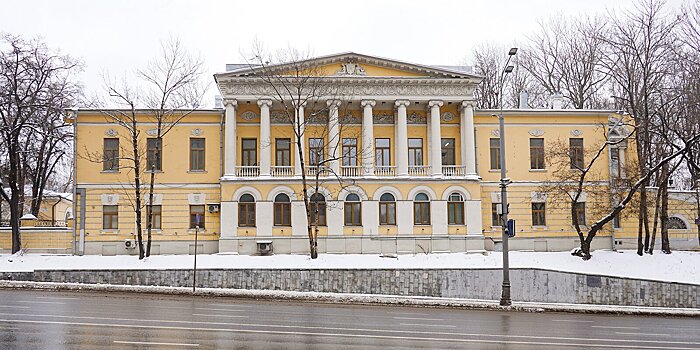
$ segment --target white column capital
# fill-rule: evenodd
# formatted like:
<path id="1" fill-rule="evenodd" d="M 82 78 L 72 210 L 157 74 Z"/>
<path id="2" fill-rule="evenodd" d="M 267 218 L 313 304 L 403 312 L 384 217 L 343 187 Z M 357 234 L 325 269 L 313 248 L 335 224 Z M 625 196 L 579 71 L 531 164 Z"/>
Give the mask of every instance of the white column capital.
<path id="1" fill-rule="evenodd" d="M 461 109 L 470 108 L 474 108 L 475 106 L 475 101 L 470 100 L 466 100 L 461 102 L 459 107 L 461 111 Z"/>
<path id="2" fill-rule="evenodd" d="M 235 99 L 224 99 L 223 102 L 224 106 L 227 107 L 231 107 L 236 108 L 238 103 L 239 102 Z"/>
<path id="3" fill-rule="evenodd" d="M 342 101 L 335 99 L 332 100 L 327 100 L 326 102 L 327 106 L 331 108 L 332 109 L 338 109 L 340 106 Z"/>
<path id="4" fill-rule="evenodd" d="M 376 101 L 374 100 L 362 100 L 361 103 L 361 107 L 363 107 L 363 108 L 368 106 L 373 107 L 376 105 Z"/>
<path id="5" fill-rule="evenodd" d="M 431 108 L 433 108 L 438 107 L 438 108 L 443 106 L 444 102 L 441 100 L 431 100 L 428 102 L 428 106 Z"/>
<path id="6" fill-rule="evenodd" d="M 272 104 L 272 100 L 270 99 L 261 99 L 257 101 L 258 106 L 262 107 L 264 106 L 270 108 Z"/>
<path id="7" fill-rule="evenodd" d="M 408 107 L 410 105 L 410 101 L 406 100 L 396 100 L 395 102 L 395 106 L 400 108 L 401 107 Z"/>

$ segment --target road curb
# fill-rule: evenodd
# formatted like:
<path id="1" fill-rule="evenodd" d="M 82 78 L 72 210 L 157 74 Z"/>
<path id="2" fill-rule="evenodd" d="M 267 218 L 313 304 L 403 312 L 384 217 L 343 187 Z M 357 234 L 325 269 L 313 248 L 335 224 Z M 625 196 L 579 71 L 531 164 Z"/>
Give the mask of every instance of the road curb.
<path id="1" fill-rule="evenodd" d="M 19 281 L 0 281 L 0 289 L 17 289 L 59 291 L 79 291 L 159 294 L 164 295 L 189 295 L 211 297 L 225 297 L 279 301 L 297 301 L 342 304 L 398 305 L 420 307 L 459 308 L 483 310 L 515 311 L 528 312 L 559 312 L 601 314 L 695 317 L 700 317 L 700 309 L 604 305 L 543 303 L 533 302 L 515 302 L 510 306 L 500 306 L 498 301 L 432 297 L 409 297 L 393 295 L 359 294 L 316 292 L 306 292 L 271 290 L 254 290 L 207 288 L 199 288 L 193 293 L 191 288 L 183 287 L 146 286 L 66 283 Z"/>

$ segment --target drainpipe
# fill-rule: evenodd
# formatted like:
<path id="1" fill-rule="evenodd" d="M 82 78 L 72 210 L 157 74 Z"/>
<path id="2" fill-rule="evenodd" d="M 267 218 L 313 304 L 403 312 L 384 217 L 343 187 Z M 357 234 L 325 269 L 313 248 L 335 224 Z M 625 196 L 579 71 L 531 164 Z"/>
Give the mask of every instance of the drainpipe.
<path id="1" fill-rule="evenodd" d="M 73 127 L 73 186 L 73 204 L 72 202 L 73 209 L 72 213 L 73 217 L 73 255 L 78 255 L 77 236 L 77 225 L 78 221 L 77 212 L 77 200 L 76 202 L 77 194 L 77 136 L 78 109 L 77 107 L 72 109 Z M 81 226 L 83 222 L 83 215 L 80 218 Z M 81 195 L 81 202 L 83 198 Z"/>
<path id="2" fill-rule="evenodd" d="M 77 250 L 80 256 L 84 255 L 85 239 L 85 220 L 84 220 L 86 209 L 85 205 L 86 199 L 85 200 L 86 189 L 85 188 L 76 189 L 76 191 L 80 196 L 80 228 L 79 235 L 80 233 Z M 74 226 L 76 221 L 74 218 Z"/>
<path id="3" fill-rule="evenodd" d="M 52 216 L 51 220 L 52 226 L 55 226 L 55 207 L 61 202 L 62 198 L 62 197 L 59 196 L 59 199 L 52 205 L 51 212 Z"/>
<path id="4" fill-rule="evenodd" d="M 224 173 L 223 172 L 223 164 L 224 158 L 223 149 L 224 145 L 223 134 L 223 130 L 225 119 L 225 110 L 221 111 L 220 127 L 219 134 L 220 132 L 219 145 L 220 155 L 219 159 L 220 177 L 223 177 Z"/>

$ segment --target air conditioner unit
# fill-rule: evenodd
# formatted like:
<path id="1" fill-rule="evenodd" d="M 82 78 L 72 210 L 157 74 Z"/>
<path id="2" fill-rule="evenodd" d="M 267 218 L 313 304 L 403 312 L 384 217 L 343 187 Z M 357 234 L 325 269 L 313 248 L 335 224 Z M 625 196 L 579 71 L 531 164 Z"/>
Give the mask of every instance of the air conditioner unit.
<path id="1" fill-rule="evenodd" d="M 208 204 L 208 212 L 211 213 L 218 213 L 220 210 L 220 204 L 216 203 L 214 204 Z"/>
<path id="2" fill-rule="evenodd" d="M 127 249 L 135 249 L 136 247 L 136 243 L 134 239 L 128 239 L 124 241 L 124 247 Z"/>

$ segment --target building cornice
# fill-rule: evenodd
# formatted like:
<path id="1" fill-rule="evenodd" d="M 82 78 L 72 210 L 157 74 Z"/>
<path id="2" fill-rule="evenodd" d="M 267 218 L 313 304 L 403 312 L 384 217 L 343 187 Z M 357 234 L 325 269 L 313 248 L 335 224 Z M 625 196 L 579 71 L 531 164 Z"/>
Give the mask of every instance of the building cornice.
<path id="1" fill-rule="evenodd" d="M 373 96 L 408 99 L 414 98 L 429 99 L 471 100 L 477 83 L 468 79 L 415 78 L 407 78 L 363 77 L 359 78 L 341 77 L 319 77 L 314 87 L 318 91 L 332 91 L 333 93 L 323 94 L 331 98 L 340 96 L 353 98 Z M 266 96 L 275 96 L 275 89 L 269 83 L 258 77 L 226 77 L 217 80 L 219 89 L 224 98 L 257 99 Z"/>

